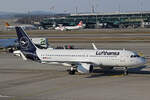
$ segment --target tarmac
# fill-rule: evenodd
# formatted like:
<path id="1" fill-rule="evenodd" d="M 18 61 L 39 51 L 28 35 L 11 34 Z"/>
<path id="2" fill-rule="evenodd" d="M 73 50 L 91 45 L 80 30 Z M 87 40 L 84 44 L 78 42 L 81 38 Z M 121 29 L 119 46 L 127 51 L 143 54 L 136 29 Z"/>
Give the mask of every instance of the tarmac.
<path id="1" fill-rule="evenodd" d="M 119 70 L 110 72 L 104 72 L 98 69 L 94 73 L 90 74 L 86 74 L 84 75 L 77 73 L 77 75 L 68 75 L 67 71 L 68 67 L 65 67 L 61 65 L 52 65 L 42 64 L 28 60 L 29 61 L 24 61 L 19 57 L 15 56 L 12 54 L 1 52 L 0 55 L 0 100 L 149 100 L 150 96 L 150 67 L 149 58 L 146 65 L 136 68 L 129 69 L 129 76 L 123 76 L 122 74 L 123 72 Z M 96 43 L 96 46 L 100 49 L 125 49 L 137 51 L 143 53 L 145 57 L 150 56 L 149 49 L 150 51 L 150 43 L 145 42 L 137 43 L 120 42 L 118 43 Z M 51 43 L 52 46 L 58 46 L 67 44 L 72 45 L 79 48 L 92 49 L 92 45 L 89 43 Z"/>
<path id="2" fill-rule="evenodd" d="M 84 32 L 79 34 L 73 33 L 61 33 L 57 32 L 59 33 L 51 33 L 43 34 L 45 33 L 41 34 L 43 33 L 37 34 L 34 33 L 30 34 L 31 39 L 32 38 L 48 38 L 48 41 L 52 43 L 58 42 L 59 43 L 63 42 L 64 43 L 71 42 L 78 43 L 76 42 L 82 43 L 80 42 L 84 43 L 97 42 L 97 43 L 106 42 L 121 42 L 119 41 L 124 42 L 150 42 L 150 34 L 148 33 L 104 33 L 106 34 L 102 33 L 88 33 Z M 2 33 L 1 35 L 0 33 L 0 39 L 16 39 L 17 37 L 16 33 L 14 34 L 9 33 L 9 34 Z"/>
<path id="3" fill-rule="evenodd" d="M 47 34 L 49 33 L 45 34 L 44 33 L 36 34 L 34 33 L 30 34 L 30 36 L 35 38 L 36 37 L 40 37 L 53 39 L 54 37 L 54 39 L 57 38 L 61 39 L 68 38 L 77 38 L 75 39 L 80 38 L 99 38 L 97 37 L 102 38 L 142 38 L 140 37 L 145 38 L 150 37 L 150 34 L 148 33 L 86 33 L 84 32 L 79 34 L 75 33 L 71 33 L 72 32 L 68 33 L 51 33 Z M 11 38 L 15 38 L 18 36 L 15 34 L 8 33 L 10 34 L 7 33 L 7 34 L 2 33 L 4 34 L 0 34 L 1 37 L 0 38 L 6 38 L 4 37 Z"/>

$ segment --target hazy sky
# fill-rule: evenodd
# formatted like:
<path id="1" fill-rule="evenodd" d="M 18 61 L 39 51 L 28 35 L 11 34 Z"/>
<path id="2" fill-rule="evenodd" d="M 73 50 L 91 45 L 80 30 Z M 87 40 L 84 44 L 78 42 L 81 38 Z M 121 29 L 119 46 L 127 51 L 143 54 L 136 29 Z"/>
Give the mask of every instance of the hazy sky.
<path id="1" fill-rule="evenodd" d="M 50 10 L 58 13 L 69 12 L 73 13 L 75 12 L 75 8 L 78 7 L 78 12 L 90 12 L 91 10 L 91 5 L 95 5 L 96 11 L 99 12 L 114 12 L 119 11 L 123 12 L 130 11 L 142 11 L 140 10 L 146 11 L 150 11 L 150 0 L 0 0 L 0 11 L 15 12 L 22 12 L 35 11 L 39 10 L 46 11 L 50 11 Z"/>

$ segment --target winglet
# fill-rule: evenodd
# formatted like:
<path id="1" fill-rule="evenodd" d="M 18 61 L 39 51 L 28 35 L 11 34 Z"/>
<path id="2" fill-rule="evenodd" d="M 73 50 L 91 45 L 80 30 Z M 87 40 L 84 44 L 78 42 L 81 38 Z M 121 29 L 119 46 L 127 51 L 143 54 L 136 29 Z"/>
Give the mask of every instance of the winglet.
<path id="1" fill-rule="evenodd" d="M 96 49 L 97 51 L 97 48 L 93 42 L 92 45 L 95 51 Z"/>

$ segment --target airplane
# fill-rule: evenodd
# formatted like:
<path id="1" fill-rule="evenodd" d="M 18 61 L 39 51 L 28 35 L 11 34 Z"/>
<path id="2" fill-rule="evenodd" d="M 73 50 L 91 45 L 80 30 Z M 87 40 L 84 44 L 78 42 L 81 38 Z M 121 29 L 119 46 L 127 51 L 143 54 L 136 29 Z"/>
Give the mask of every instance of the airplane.
<path id="1" fill-rule="evenodd" d="M 10 26 L 10 25 L 7 21 L 5 24 L 6 29 L 11 30 L 15 29 L 15 26 Z"/>
<path id="2" fill-rule="evenodd" d="M 146 63 L 146 59 L 143 57 L 139 56 L 137 52 L 126 50 L 125 49 L 121 50 L 113 50 L 97 49 L 95 45 L 93 45 L 94 49 L 84 49 L 86 50 L 80 49 L 44 49 L 38 49 L 35 45 L 31 40 L 24 30 L 20 27 L 16 27 L 16 31 L 20 47 L 20 52 L 23 59 L 26 60 L 29 58 L 35 61 L 37 61 L 44 64 L 48 64 L 54 62 L 67 66 L 70 66 L 69 74 L 74 75 L 76 71 L 77 72 L 85 74 L 85 73 L 89 73 L 93 72 L 94 67 L 108 68 L 119 67 L 124 68 L 124 73 L 126 76 L 128 72 L 128 68 L 137 67 L 144 65 Z"/>
<path id="3" fill-rule="evenodd" d="M 9 48 L 17 46 L 17 39 L 0 39 L 0 48 Z"/>
<path id="4" fill-rule="evenodd" d="M 82 21 L 80 21 L 78 25 L 74 26 L 60 26 L 55 28 L 55 30 L 62 30 L 60 31 L 69 30 L 76 30 L 83 29 L 85 25 L 84 25 Z"/>
<path id="5" fill-rule="evenodd" d="M 27 24 L 25 25 L 18 25 L 21 27 L 26 30 L 35 29 L 37 28 L 33 25 Z M 16 26 L 11 26 L 7 21 L 5 24 L 6 29 L 10 30 L 14 30 Z"/>

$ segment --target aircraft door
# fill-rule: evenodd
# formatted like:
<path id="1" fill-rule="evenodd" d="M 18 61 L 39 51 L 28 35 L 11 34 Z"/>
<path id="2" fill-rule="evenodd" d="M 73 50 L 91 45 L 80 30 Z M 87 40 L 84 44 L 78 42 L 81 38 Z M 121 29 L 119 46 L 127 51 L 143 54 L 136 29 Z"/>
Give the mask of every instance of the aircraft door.
<path id="1" fill-rule="evenodd" d="M 119 60 L 119 65 L 123 65 L 122 66 L 127 64 L 127 57 L 126 56 L 128 55 L 122 54 L 124 55 L 120 55 Z"/>

